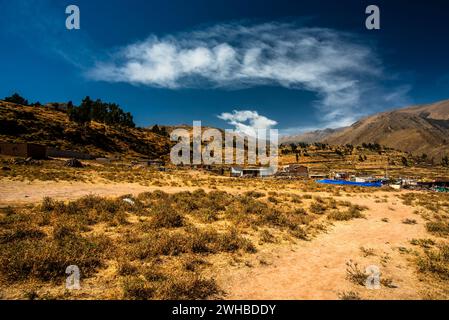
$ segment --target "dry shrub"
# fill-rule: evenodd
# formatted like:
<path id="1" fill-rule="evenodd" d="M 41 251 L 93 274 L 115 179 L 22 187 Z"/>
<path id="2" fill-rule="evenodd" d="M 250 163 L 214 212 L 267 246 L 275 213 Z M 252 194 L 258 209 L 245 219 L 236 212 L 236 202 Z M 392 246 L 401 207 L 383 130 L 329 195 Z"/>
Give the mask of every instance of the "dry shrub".
<path id="1" fill-rule="evenodd" d="M 260 233 L 260 241 L 263 243 L 274 243 L 276 239 L 275 238 L 268 230 L 262 230 Z"/>
<path id="2" fill-rule="evenodd" d="M 40 212 L 50 214 L 56 219 L 69 219 L 76 220 L 76 224 L 92 225 L 101 222 L 107 222 L 113 225 L 122 224 L 126 224 L 126 212 L 128 212 L 136 210 L 134 206 L 120 199 L 108 199 L 92 195 L 88 195 L 77 200 L 68 202 L 67 204 L 61 201 L 56 201 L 48 197 L 43 200 L 40 206 Z"/>
<path id="3" fill-rule="evenodd" d="M 189 242 L 185 235 L 179 232 L 171 233 L 164 231 L 157 231 L 152 233 L 151 233 L 138 243 L 130 248 L 132 255 L 134 258 L 143 260 L 144 259 L 161 255 L 170 256 L 176 256 L 182 253 L 189 252 L 190 248 Z"/>
<path id="4" fill-rule="evenodd" d="M 359 268 L 358 263 L 356 263 L 351 260 L 350 261 L 346 263 L 347 268 L 346 270 L 347 276 L 346 274 L 347 279 L 355 284 L 359 285 L 364 286 L 367 278 L 367 275 L 360 269 Z"/>
<path id="5" fill-rule="evenodd" d="M 325 213 L 327 209 L 327 206 L 323 203 L 319 201 L 314 201 L 310 206 L 310 211 L 315 214 L 321 215 Z"/>
<path id="6" fill-rule="evenodd" d="M 134 258 L 141 259 L 146 259 L 152 257 L 156 257 L 160 255 L 167 256 L 175 256 L 186 253 L 203 253 L 234 252 L 240 250 L 251 253 L 255 252 L 255 247 L 250 241 L 240 236 L 236 230 L 234 229 L 224 233 L 219 233 L 210 229 L 206 230 L 202 230 L 191 227 L 185 232 L 176 231 L 176 232 L 159 231 L 151 233 L 135 246 L 131 248 Z"/>
<path id="7" fill-rule="evenodd" d="M 426 223 L 426 227 L 427 231 L 433 234 L 440 236 L 445 236 L 449 235 L 449 223 L 441 221 L 432 221 Z"/>
<path id="8" fill-rule="evenodd" d="M 172 274 L 167 281 L 163 283 L 159 291 L 159 295 L 161 299 L 172 300 L 203 300 L 218 294 L 220 291 L 214 279 L 206 279 L 196 274 L 188 272 Z"/>
<path id="9" fill-rule="evenodd" d="M 406 224 L 413 225 L 417 224 L 417 221 L 414 219 L 407 218 L 401 221 L 403 222 L 401 223 Z"/>
<path id="10" fill-rule="evenodd" d="M 418 267 L 420 271 L 424 272 L 428 272 L 444 280 L 449 280 L 449 245 L 445 244 L 442 244 L 437 247 L 438 248 L 425 250 L 423 255 L 418 258 Z"/>
<path id="11" fill-rule="evenodd" d="M 244 238 L 239 235 L 237 229 L 233 229 L 228 232 L 219 235 L 216 243 L 217 251 L 234 252 L 241 249 L 242 250 L 249 253 L 255 253 L 256 249 L 250 240 Z"/>
<path id="12" fill-rule="evenodd" d="M 218 213 L 210 208 L 201 208 L 195 212 L 195 214 L 202 222 L 207 223 L 211 223 L 219 220 Z"/>
<path id="13" fill-rule="evenodd" d="M 122 276 L 130 276 L 138 274 L 138 267 L 137 267 L 125 259 L 123 258 L 118 261 L 117 273 Z"/>
<path id="14" fill-rule="evenodd" d="M 290 234 L 296 238 L 303 240 L 308 240 L 307 232 L 301 227 L 300 226 L 296 226 L 290 229 Z"/>
<path id="15" fill-rule="evenodd" d="M 196 274 L 189 272 L 176 272 L 168 276 L 168 274 L 162 278 L 158 278 L 154 281 L 152 280 L 143 279 L 143 277 L 129 277 L 124 280 L 123 287 L 124 296 L 126 299 L 147 300 L 151 299 L 172 300 L 203 300 L 218 294 L 220 292 L 214 279 L 206 279 Z"/>
<path id="16" fill-rule="evenodd" d="M 353 205 L 344 211 L 333 211 L 328 215 L 328 219 L 332 220 L 341 221 L 348 221 L 352 219 L 360 218 L 364 218 L 364 216 L 362 213 L 363 210 L 366 210 L 366 208 L 360 206 L 354 205 Z"/>
<path id="17" fill-rule="evenodd" d="M 135 277 L 128 277 L 124 279 L 123 284 L 123 294 L 125 299 L 140 300 L 148 300 L 153 299 L 156 292 L 155 287 L 150 283 L 139 277 L 133 276 Z"/>
<path id="18" fill-rule="evenodd" d="M 207 261 L 198 258 L 193 255 L 194 256 L 189 256 L 185 258 L 183 262 L 183 266 L 184 270 L 193 272 L 197 271 L 198 267 L 201 266 L 207 265 L 208 263 Z"/>
<path id="19" fill-rule="evenodd" d="M 12 281 L 24 280 L 30 278 L 34 278 L 46 281 L 53 281 L 65 276 L 65 270 L 70 265 L 77 265 L 80 269 L 84 277 L 91 275 L 102 265 L 105 257 L 106 248 L 110 249 L 109 243 L 103 238 L 84 238 L 72 232 L 65 229 L 61 229 L 54 234 L 60 238 L 54 239 L 28 239 L 12 242 L 2 246 L 2 253 L 0 257 L 0 269 L 2 274 L 7 280 Z"/>
<path id="20" fill-rule="evenodd" d="M 183 216 L 174 209 L 171 205 L 162 203 L 156 205 L 151 208 L 152 219 L 151 224 L 154 228 L 178 228 L 184 226 L 185 222 Z"/>
<path id="21" fill-rule="evenodd" d="M 256 198 L 261 198 L 266 196 L 266 194 L 262 192 L 254 191 L 249 191 L 244 193 L 244 196 L 255 198 L 258 199 Z"/>
<path id="22" fill-rule="evenodd" d="M 435 242 L 431 239 L 412 239 L 410 242 L 411 244 L 416 246 L 420 246 L 426 249 L 430 248 L 435 245 Z"/>
<path id="23" fill-rule="evenodd" d="M 36 240 L 44 238 L 46 234 L 40 230 L 34 227 L 27 225 L 19 224 L 14 226 L 10 229 L 0 231 L 0 244 L 4 244 L 17 241 L 29 239 L 32 240 L 32 239 Z"/>
<path id="24" fill-rule="evenodd" d="M 349 292 L 342 292 L 338 294 L 340 300 L 361 300 L 361 299 L 360 295 L 356 292 L 352 291 L 347 291 Z"/>

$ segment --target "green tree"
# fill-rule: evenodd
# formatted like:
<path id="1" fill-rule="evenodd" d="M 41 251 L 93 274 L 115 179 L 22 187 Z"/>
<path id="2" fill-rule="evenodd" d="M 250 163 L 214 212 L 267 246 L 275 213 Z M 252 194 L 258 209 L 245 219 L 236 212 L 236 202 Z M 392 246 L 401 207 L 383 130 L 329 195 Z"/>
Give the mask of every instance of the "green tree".
<path id="1" fill-rule="evenodd" d="M 91 114 L 93 102 L 88 96 L 83 99 L 81 104 L 79 107 L 75 107 L 70 102 L 70 106 L 68 106 L 68 113 L 70 121 L 76 122 L 77 124 L 84 125 L 89 124 L 91 120 Z"/>
<path id="2" fill-rule="evenodd" d="M 94 101 L 88 96 L 82 100 L 81 106 L 77 107 L 70 103 L 68 110 L 69 119 L 80 124 L 90 123 L 91 120 L 95 121 L 113 126 L 135 127 L 135 124 L 133 120 L 133 116 L 128 112 L 125 113 L 118 104 L 112 103 L 105 103 L 98 99 Z"/>
<path id="3" fill-rule="evenodd" d="M 406 157 L 402 156 L 401 160 L 403 165 L 403 166 L 408 167 L 408 161 Z"/>
<path id="4" fill-rule="evenodd" d="M 155 125 L 151 128 L 151 132 L 152 132 L 159 135 L 161 132 L 161 131 L 158 125 L 157 124 Z"/>
<path id="5" fill-rule="evenodd" d="M 17 104 L 22 105 L 28 106 L 28 100 L 27 100 L 22 97 L 17 93 L 14 93 L 13 95 L 9 97 L 5 97 L 4 101 Z"/>
<path id="6" fill-rule="evenodd" d="M 166 126 L 165 128 L 164 126 L 160 128 L 161 134 L 163 136 L 164 136 L 168 137 L 169 135 L 168 130 L 167 132 Z"/>

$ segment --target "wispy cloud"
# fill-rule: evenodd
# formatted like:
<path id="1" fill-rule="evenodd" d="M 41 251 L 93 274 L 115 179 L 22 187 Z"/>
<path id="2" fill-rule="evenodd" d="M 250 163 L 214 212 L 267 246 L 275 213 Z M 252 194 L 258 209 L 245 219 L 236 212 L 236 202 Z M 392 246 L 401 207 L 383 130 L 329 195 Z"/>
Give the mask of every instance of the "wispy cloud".
<path id="1" fill-rule="evenodd" d="M 277 125 L 277 121 L 268 118 L 260 114 L 256 111 L 244 110 L 235 110 L 231 113 L 223 113 L 217 117 L 225 121 L 230 125 L 234 126 L 237 132 L 248 136 L 255 137 L 257 136 L 257 129 L 269 129 L 274 126 Z"/>
<path id="2" fill-rule="evenodd" d="M 380 103 L 385 101 L 391 103 L 383 90 L 372 80 L 383 78 L 382 65 L 376 54 L 353 35 L 333 30 L 320 28 L 304 28 L 291 23 L 266 23 L 257 25 L 222 24 L 202 30 L 161 37 L 151 36 L 144 41 L 128 45 L 115 53 L 110 61 L 102 61 L 89 71 L 89 76 L 95 79 L 112 82 L 127 82 L 132 84 L 175 89 L 180 88 L 203 88 L 207 87 L 236 89 L 255 86 L 272 85 L 314 92 L 318 98 L 315 105 L 320 112 L 323 123 L 333 126 L 347 125 L 361 114 L 365 114 L 373 104 L 368 102 L 367 93 L 375 91 L 377 95 L 373 102 Z M 391 99 L 402 98 L 389 94 Z"/>

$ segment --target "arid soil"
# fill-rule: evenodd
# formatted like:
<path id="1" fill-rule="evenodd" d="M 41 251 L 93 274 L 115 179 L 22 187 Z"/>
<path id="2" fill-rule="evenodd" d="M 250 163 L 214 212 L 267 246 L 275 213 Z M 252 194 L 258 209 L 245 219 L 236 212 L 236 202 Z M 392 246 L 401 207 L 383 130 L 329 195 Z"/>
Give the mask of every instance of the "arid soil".
<path id="1" fill-rule="evenodd" d="M 95 183 L 73 182 L 61 181 L 63 182 L 45 181 L 35 181 L 31 182 L 21 181 L 5 181 L 4 179 L 0 185 L 0 206 L 37 203 L 45 197 L 50 197 L 59 200 L 73 200 L 91 194 L 110 197 L 119 196 L 126 194 L 137 194 L 148 191 L 152 191 L 160 188 L 150 186 L 146 186 L 136 183 Z M 186 188 L 169 187 L 174 192 L 181 191 Z M 164 189 L 166 192 L 170 191 Z"/>
<path id="2" fill-rule="evenodd" d="M 221 282 L 226 291 L 228 299 L 338 299 L 339 295 L 347 291 L 356 291 L 361 298 L 378 299 L 419 299 L 426 288 L 418 279 L 414 266 L 410 263 L 410 256 L 401 252 L 412 247 L 409 242 L 414 238 L 424 238 L 428 237 L 420 217 L 413 213 L 411 208 L 403 205 L 392 195 L 387 203 L 375 203 L 372 198 L 350 199 L 355 203 L 368 206 L 369 210 L 366 214 L 366 219 L 359 219 L 346 222 L 336 222 L 328 231 L 307 242 L 280 249 L 260 257 L 267 263 L 257 263 L 253 268 L 237 269 L 222 273 Z M 383 287 L 379 290 L 371 290 L 364 287 L 355 285 L 346 279 L 346 263 L 350 261 L 357 262 L 362 270 L 371 265 L 379 266 L 382 276 L 393 280 L 394 288 Z M 361 248 L 372 249 L 372 255 L 365 257 Z M 416 220 L 417 224 L 411 225 L 402 223 L 407 218 Z M 381 221 L 387 217 L 388 222 Z"/>

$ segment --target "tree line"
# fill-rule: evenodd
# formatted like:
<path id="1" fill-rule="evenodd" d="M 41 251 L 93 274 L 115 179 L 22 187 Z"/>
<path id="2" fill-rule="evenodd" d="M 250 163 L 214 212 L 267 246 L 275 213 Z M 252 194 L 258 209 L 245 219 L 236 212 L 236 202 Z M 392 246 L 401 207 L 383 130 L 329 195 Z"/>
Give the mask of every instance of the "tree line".
<path id="1" fill-rule="evenodd" d="M 110 125 L 115 125 L 129 127 L 136 127 L 131 113 L 123 111 L 118 104 L 103 102 L 101 99 L 93 100 L 88 96 L 86 96 L 78 107 L 74 106 L 71 101 L 68 102 L 67 111 L 70 121 L 72 121 L 84 125 L 88 124 L 92 121 L 103 123 Z"/>
<path id="2" fill-rule="evenodd" d="M 67 104 L 67 113 L 70 121 L 83 125 L 88 125 L 91 121 L 95 121 L 106 124 L 111 125 L 129 127 L 135 127 L 135 124 L 133 120 L 133 116 L 128 112 L 124 112 L 118 104 L 112 103 L 106 103 L 99 99 L 93 100 L 87 95 L 81 102 L 80 106 L 75 106 L 70 100 Z M 38 102 L 32 103 L 30 104 L 27 99 L 24 98 L 17 93 L 15 93 L 8 97 L 4 98 L 4 101 L 26 106 L 34 106 L 39 107 L 42 105 Z"/>

